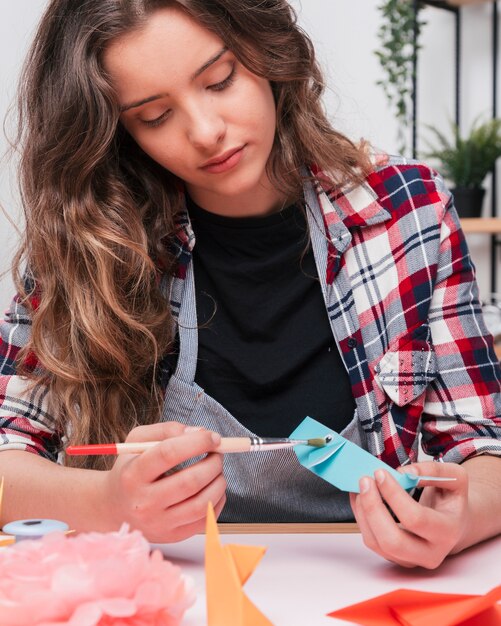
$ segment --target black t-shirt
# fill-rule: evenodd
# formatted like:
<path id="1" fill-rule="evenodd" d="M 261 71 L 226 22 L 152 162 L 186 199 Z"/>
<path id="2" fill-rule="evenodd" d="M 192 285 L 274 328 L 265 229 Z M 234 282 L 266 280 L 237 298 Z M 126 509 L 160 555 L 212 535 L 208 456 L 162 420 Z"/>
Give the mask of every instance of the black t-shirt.
<path id="1" fill-rule="evenodd" d="M 352 420 L 355 404 L 347 372 L 342 362 L 330 327 L 308 234 L 305 214 L 300 206 L 292 205 L 280 212 L 264 216 L 243 218 L 219 216 L 201 209 L 190 201 L 188 207 L 196 240 L 193 255 L 199 338 L 198 360 L 195 380 L 206 392 L 220 403 L 243 425 L 260 436 L 287 437 L 307 415 L 339 432 Z"/>

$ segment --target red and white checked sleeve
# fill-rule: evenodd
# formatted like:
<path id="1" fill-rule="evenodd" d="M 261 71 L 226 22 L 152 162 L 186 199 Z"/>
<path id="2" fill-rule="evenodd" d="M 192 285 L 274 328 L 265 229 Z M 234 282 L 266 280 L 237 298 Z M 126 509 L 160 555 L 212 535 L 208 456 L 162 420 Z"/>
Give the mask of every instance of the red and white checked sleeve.
<path id="1" fill-rule="evenodd" d="M 429 321 L 436 360 L 437 376 L 428 388 L 422 419 L 423 433 L 423 448 L 426 453 L 448 462 L 459 462 L 479 454 L 489 454 L 501 456 L 501 371 L 499 361 L 494 352 L 492 338 L 484 323 L 475 276 L 475 271 L 453 202 L 441 179 L 437 175 L 437 185 L 444 198 L 445 212 L 441 227 L 439 263 L 434 291 L 429 313 Z"/>
<path id="2" fill-rule="evenodd" d="M 17 373 L 16 358 L 20 350 L 28 341 L 31 329 L 31 320 L 29 312 L 16 295 L 0 324 L 0 450 L 26 450 L 56 462 L 62 436 L 56 431 L 54 418 L 47 409 L 47 389 L 44 385 L 36 384 Z M 40 368 L 37 358 L 31 356 L 26 366 L 33 370 Z"/>

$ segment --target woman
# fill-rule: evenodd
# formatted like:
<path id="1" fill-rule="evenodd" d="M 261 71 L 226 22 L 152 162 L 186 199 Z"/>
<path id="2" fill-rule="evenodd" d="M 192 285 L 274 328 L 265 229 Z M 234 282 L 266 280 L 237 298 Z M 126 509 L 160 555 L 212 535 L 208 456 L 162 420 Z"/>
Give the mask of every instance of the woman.
<path id="1" fill-rule="evenodd" d="M 176 541 L 202 529 L 208 500 L 225 521 L 328 521 L 356 518 L 369 547 L 404 566 L 436 567 L 448 554 L 499 532 L 501 505 L 500 473 L 499 368 L 480 315 L 472 267 L 449 195 L 440 178 L 424 165 L 369 155 L 330 127 L 321 108 L 322 79 L 309 38 L 295 25 L 293 11 L 284 0 L 80 1 L 52 0 L 42 20 L 25 71 L 20 98 L 20 128 L 24 130 L 21 181 L 28 228 L 15 264 L 19 293 L 2 328 L 3 381 L 1 473 L 8 478 L 9 494 L 4 512 L 5 519 L 36 515 L 63 518 L 78 530 L 116 528 L 123 520 L 141 529 L 152 542 Z M 440 489 L 426 485 L 418 503 L 384 473 L 361 480 L 359 496 L 342 494 L 298 465 L 291 451 L 224 457 L 212 453 L 222 435 L 288 435 L 308 413 L 396 467 L 416 461 L 419 432 L 429 453 L 450 463 L 414 463 L 410 471 L 457 478 Z M 121 456 L 110 468 L 89 456 L 85 468 L 53 463 L 67 442 L 125 441 L 162 441 L 145 454 Z M 394 522 L 383 498 L 402 523 Z M 29 269 L 21 281 L 22 261 Z"/>

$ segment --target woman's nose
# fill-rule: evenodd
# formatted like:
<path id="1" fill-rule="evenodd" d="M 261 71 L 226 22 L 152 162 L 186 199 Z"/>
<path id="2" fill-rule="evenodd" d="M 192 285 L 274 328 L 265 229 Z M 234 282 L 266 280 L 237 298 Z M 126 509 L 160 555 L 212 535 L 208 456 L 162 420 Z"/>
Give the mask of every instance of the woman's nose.
<path id="1" fill-rule="evenodd" d="M 190 116 L 188 128 L 188 135 L 191 142 L 195 147 L 203 149 L 212 148 L 223 141 L 226 131 L 226 124 L 222 116 L 215 111 L 211 111 L 208 107 L 197 112 Z"/>

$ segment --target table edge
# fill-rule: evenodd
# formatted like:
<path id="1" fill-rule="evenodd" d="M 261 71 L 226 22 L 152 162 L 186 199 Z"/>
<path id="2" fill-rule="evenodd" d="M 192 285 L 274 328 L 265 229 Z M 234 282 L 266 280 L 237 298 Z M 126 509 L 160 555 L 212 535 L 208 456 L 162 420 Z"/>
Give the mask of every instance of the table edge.
<path id="1" fill-rule="evenodd" d="M 218 527 L 220 534 L 309 534 L 332 533 L 340 534 L 347 533 L 360 533 L 358 524 L 354 523 L 219 523 Z"/>

